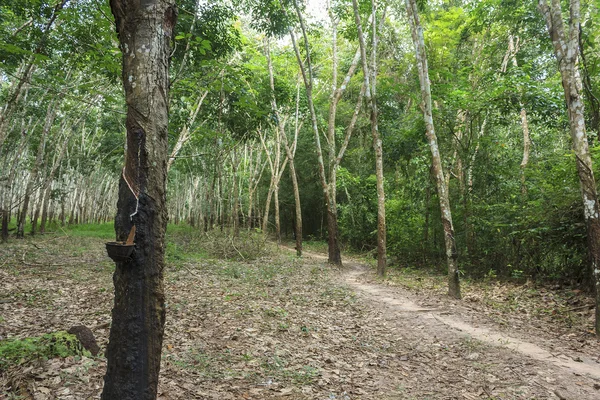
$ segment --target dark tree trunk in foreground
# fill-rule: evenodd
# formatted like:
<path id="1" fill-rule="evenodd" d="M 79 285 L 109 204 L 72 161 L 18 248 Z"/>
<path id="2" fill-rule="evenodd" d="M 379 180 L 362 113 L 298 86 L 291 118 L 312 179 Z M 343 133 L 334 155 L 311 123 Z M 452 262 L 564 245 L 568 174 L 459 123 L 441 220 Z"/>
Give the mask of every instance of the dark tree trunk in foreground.
<path id="1" fill-rule="evenodd" d="M 124 241 L 134 224 L 136 228 L 135 252 L 130 263 L 117 262 L 114 275 L 115 297 L 109 343 L 107 349 L 107 370 L 102 400 L 156 399 L 165 317 L 163 276 L 164 262 L 164 238 L 167 220 L 166 201 L 168 99 L 169 80 L 168 75 L 170 44 L 176 19 L 175 0 L 111 0 L 110 4 L 116 23 L 123 59 L 123 79 L 127 108 L 127 149 L 124 169 L 120 180 L 118 208 L 115 224 L 117 240 Z"/>

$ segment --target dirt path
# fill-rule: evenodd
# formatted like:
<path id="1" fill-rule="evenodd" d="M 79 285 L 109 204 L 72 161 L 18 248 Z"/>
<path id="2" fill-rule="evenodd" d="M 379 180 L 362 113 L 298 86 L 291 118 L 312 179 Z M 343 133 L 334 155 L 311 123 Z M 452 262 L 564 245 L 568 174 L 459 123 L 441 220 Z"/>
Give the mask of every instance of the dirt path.
<path id="1" fill-rule="evenodd" d="M 449 306 L 431 307 L 421 305 L 424 299 L 402 288 L 386 286 L 375 281 L 372 273 L 368 267 L 353 260 L 346 259 L 344 271 L 339 277 L 340 281 L 357 291 L 363 299 L 370 302 L 376 309 L 380 309 L 388 321 L 397 321 L 395 326 L 399 335 L 417 335 L 425 341 L 434 338 L 449 341 L 460 339 L 474 340 L 479 342 L 477 350 L 466 355 L 466 360 L 475 361 L 485 358 L 488 352 L 495 354 L 497 367 L 511 370 L 520 362 L 531 366 L 530 371 L 519 370 L 514 373 L 528 375 L 532 372 L 542 378 L 541 383 L 535 379 L 528 380 L 531 384 L 543 387 L 548 394 L 560 399 L 600 399 L 600 360 L 575 354 L 568 347 L 547 349 L 542 340 L 538 342 L 536 336 L 526 340 L 521 339 L 523 334 L 509 335 L 477 322 L 478 316 L 469 310 L 457 309 L 449 302 Z M 315 253 L 305 252 L 305 256 L 321 261 L 327 261 L 326 256 Z"/>

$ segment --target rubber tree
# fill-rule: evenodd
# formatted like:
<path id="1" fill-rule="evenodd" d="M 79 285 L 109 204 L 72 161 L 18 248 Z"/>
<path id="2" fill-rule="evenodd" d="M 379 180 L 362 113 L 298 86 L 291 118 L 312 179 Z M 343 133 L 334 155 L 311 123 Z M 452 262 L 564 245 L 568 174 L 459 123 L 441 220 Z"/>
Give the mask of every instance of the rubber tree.
<path id="1" fill-rule="evenodd" d="M 595 284 L 596 292 L 595 330 L 597 336 L 600 336 L 600 211 L 594 174 L 585 125 L 584 104 L 581 75 L 578 67 L 580 24 L 581 18 L 579 0 L 569 0 L 570 10 L 568 29 L 566 32 L 564 26 L 560 0 L 551 0 L 550 4 L 545 0 L 539 0 L 538 8 L 545 20 L 550 37 L 552 41 L 562 81 L 569 120 L 570 131 L 573 147 L 577 162 L 577 168 L 584 208 L 584 217 L 587 229 L 588 251 L 589 262 Z"/>
<path id="2" fill-rule="evenodd" d="M 376 180 L 378 204 L 377 225 L 377 274 L 382 277 L 386 275 L 386 231 L 384 177 L 383 172 L 383 156 L 382 141 L 379 133 L 378 124 L 378 112 L 376 94 L 377 62 L 377 46 L 378 38 L 376 12 L 376 5 L 374 0 L 371 1 L 373 18 L 372 41 L 372 63 L 369 68 L 367 57 L 366 47 L 357 0 L 353 0 L 353 7 L 359 42 L 361 57 L 366 100 L 369 105 L 370 113 L 371 130 L 376 163 Z"/>
<path id="3" fill-rule="evenodd" d="M 519 103 L 521 124 L 523 135 L 523 154 L 520 166 L 521 184 L 521 192 L 524 200 L 526 199 L 527 191 L 525 172 L 529 162 L 531 147 L 531 143 L 528 118 L 526 109 L 520 94 Z M 512 62 L 512 64 L 515 69 L 519 67 L 516 55 L 519 50 L 519 37 L 515 39 L 512 35 L 508 35 L 508 49 L 503 61 L 501 68 L 501 72 L 506 73 L 509 58 Z"/>
<path id="4" fill-rule="evenodd" d="M 102 400 L 156 399 L 165 319 L 165 299 L 163 277 L 167 217 L 166 200 L 166 185 L 168 154 L 167 140 L 170 43 L 172 39 L 177 14 L 174 0 L 110 0 L 110 6 L 115 19 L 122 59 L 122 76 L 127 110 L 126 125 L 127 130 L 125 164 L 120 180 L 115 227 L 117 240 L 124 241 L 132 228 L 136 227 L 135 252 L 129 262 L 117 262 L 114 275 L 115 297 L 109 341 L 106 353 L 107 368 Z"/>
<path id="5" fill-rule="evenodd" d="M 290 26 L 289 33 L 305 87 L 308 107 L 311 119 L 311 127 L 314 134 L 318 165 L 319 176 L 327 210 L 328 250 L 328 262 L 337 265 L 342 265 L 337 210 L 337 171 L 344 155 L 357 122 L 366 88 L 364 84 L 360 90 L 352 117 L 345 130 L 344 137 L 338 150 L 336 146 L 336 123 L 337 107 L 352 77 L 356 71 L 360 57 L 360 48 L 356 51 L 341 85 L 338 84 L 337 24 L 339 22 L 330 9 L 330 16 L 332 24 L 332 75 L 329 108 L 327 121 L 327 130 L 325 135 L 327 155 L 327 165 L 325 165 L 318 124 L 318 118 L 313 100 L 314 75 L 310 52 L 307 28 L 298 1 L 294 0 L 293 3 L 300 27 L 303 43 L 306 50 L 306 62 L 303 61 L 295 34 Z"/>
<path id="6" fill-rule="evenodd" d="M 306 63 L 303 61 L 295 34 L 291 26 L 289 28 L 289 32 L 304 83 L 306 92 L 306 97 L 311 119 L 311 126 L 314 134 L 320 180 L 326 204 L 327 212 L 328 248 L 328 262 L 337 265 L 342 265 L 337 214 L 337 206 L 335 196 L 331 193 L 336 189 L 331 189 L 333 185 L 327 182 L 325 166 L 324 162 L 317 116 L 313 100 L 314 77 L 306 26 L 297 0 L 294 0 L 293 3 L 299 22 L 306 51 Z"/>
<path id="7" fill-rule="evenodd" d="M 460 298 L 459 271 L 457 261 L 457 253 L 450 204 L 448 188 L 445 182 L 440 153 L 434 126 L 430 83 L 423 31 L 420 21 L 415 0 L 406 0 L 406 5 L 415 51 L 422 98 L 422 107 L 426 129 L 426 135 L 432 155 L 432 173 L 435 178 L 439 200 L 444 233 L 445 246 L 448 268 L 448 293 L 450 297 Z"/>

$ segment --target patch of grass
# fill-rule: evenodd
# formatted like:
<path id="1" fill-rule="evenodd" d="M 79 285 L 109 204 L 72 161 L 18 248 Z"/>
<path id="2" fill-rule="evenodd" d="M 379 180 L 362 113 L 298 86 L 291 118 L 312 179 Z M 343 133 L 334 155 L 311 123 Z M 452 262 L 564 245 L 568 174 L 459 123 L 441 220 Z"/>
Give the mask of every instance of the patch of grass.
<path id="1" fill-rule="evenodd" d="M 302 244 L 303 250 L 310 251 L 308 252 L 323 253 L 327 253 L 328 251 L 328 244 L 326 241 L 318 240 L 305 240 Z"/>
<path id="2" fill-rule="evenodd" d="M 283 381 L 290 381 L 299 385 L 309 385 L 321 374 L 319 370 L 311 365 L 297 366 L 292 366 L 288 360 L 276 354 L 267 359 L 261 366 L 265 373 L 275 379 Z"/>
<path id="3" fill-rule="evenodd" d="M 198 348 L 193 348 L 181 353 L 170 353 L 164 356 L 166 361 L 182 369 L 192 371 L 205 379 L 223 379 L 226 375 L 231 375 L 230 371 L 224 369 L 219 365 L 228 365 L 236 361 L 231 353 L 227 351 L 211 354 Z M 244 361 L 248 361 L 243 357 Z"/>
<path id="4" fill-rule="evenodd" d="M 263 234 L 257 232 L 241 231 L 237 237 L 232 236 L 226 232 L 222 232 L 214 229 L 213 231 L 206 234 L 202 241 L 202 245 L 211 256 L 220 259 L 244 261 L 251 261 L 267 255 L 270 253 L 267 243 L 266 238 Z"/>
<path id="5" fill-rule="evenodd" d="M 75 237 L 87 237 L 100 238 L 110 240 L 114 240 L 115 236 L 114 225 L 113 221 L 108 223 L 96 224 L 83 224 L 71 225 L 64 228 L 68 235 Z"/>
<path id="6" fill-rule="evenodd" d="M 263 309 L 263 314 L 268 317 L 279 318 L 285 318 L 288 314 L 288 312 L 284 309 L 279 307 L 276 307 L 272 308 L 268 308 L 264 310 Z"/>
<path id="7" fill-rule="evenodd" d="M 83 348 L 76 336 L 63 331 L 53 333 L 44 335 L 40 337 L 34 337 L 22 339 L 9 339 L 0 341 L 0 371 L 8 368 L 13 365 L 23 364 L 40 359 L 48 359 L 58 357 L 64 358 L 69 356 L 84 355 L 90 357 L 91 355 L 88 351 Z"/>

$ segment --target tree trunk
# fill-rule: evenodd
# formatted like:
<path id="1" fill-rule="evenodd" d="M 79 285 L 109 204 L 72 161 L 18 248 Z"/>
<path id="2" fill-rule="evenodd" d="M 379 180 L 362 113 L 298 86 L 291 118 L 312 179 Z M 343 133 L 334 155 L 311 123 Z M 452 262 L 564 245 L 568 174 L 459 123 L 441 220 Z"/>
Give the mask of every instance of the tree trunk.
<path id="1" fill-rule="evenodd" d="M 0 110 L 0 149 L 1 149 L 7 136 L 7 132 L 11 118 L 17 107 L 29 82 L 35 67 L 36 55 L 44 52 L 49 34 L 56 19 L 68 1 L 69 0 L 59 0 L 55 5 L 49 18 L 42 30 L 42 35 L 34 51 L 27 61 L 23 63 L 20 74 L 16 83 L 15 88 L 10 94 L 7 102 L 3 110 Z"/>
<path id="2" fill-rule="evenodd" d="M 303 241 L 302 234 L 302 216 L 300 198 L 297 176 L 293 159 L 290 159 L 290 174 L 291 176 L 294 195 L 295 207 L 295 222 L 294 227 L 295 231 L 296 253 L 298 257 L 302 257 L 302 245 Z"/>
<path id="3" fill-rule="evenodd" d="M 331 207 L 336 207 L 335 200 L 331 198 L 330 189 L 332 182 L 327 182 L 319 131 L 318 127 L 317 116 L 314 105 L 312 92 L 314 80 L 310 52 L 310 48 L 304 20 L 297 0 L 294 0 L 294 7 L 300 22 L 305 47 L 307 51 L 306 64 L 306 69 L 298 46 L 294 32 L 290 29 L 289 31 L 298 64 L 300 68 L 305 86 L 308 106 L 311 118 L 311 126 L 314 134 L 319 171 L 319 175 L 327 209 L 328 219 L 328 254 L 329 252 L 328 262 L 337 265 L 342 265 L 341 258 L 341 253 L 339 243 L 339 233 L 337 221 L 337 211 Z"/>
<path id="4" fill-rule="evenodd" d="M 120 179 L 115 228 L 117 240 L 125 240 L 132 227 L 136 226 L 135 251 L 130 262 L 117 262 L 114 275 L 115 297 L 107 355 L 107 368 L 102 400 L 156 399 L 165 319 L 165 298 L 163 281 L 165 234 L 167 221 L 166 200 L 166 185 L 168 150 L 168 105 L 170 44 L 176 19 L 176 8 L 174 0 L 111 0 L 110 4 L 116 23 L 123 63 L 123 79 L 127 108 L 127 149 L 124 168 Z"/>
<path id="5" fill-rule="evenodd" d="M 552 40 L 562 81 L 569 118 L 570 130 L 574 151 L 577 161 L 577 168 L 581 189 L 587 233 L 589 261 L 596 289 L 596 302 L 595 325 L 596 335 L 600 337 L 600 213 L 596 185 L 586 132 L 584 116 L 584 103 L 582 93 L 582 84 L 578 65 L 579 45 L 580 5 L 579 0 L 570 0 L 570 7 L 569 30 L 565 33 L 560 0 L 552 0 L 550 7 L 545 0 L 539 0 L 538 7 L 545 19 L 550 36 Z"/>
<path id="6" fill-rule="evenodd" d="M 366 46 L 361 23 L 357 0 L 353 0 L 353 6 L 361 54 L 364 83 L 366 90 L 365 95 L 370 108 L 370 114 L 371 130 L 376 162 L 376 182 L 378 203 L 377 244 L 377 272 L 380 277 L 384 277 L 386 273 L 386 231 L 384 177 L 383 172 L 383 154 L 382 143 L 378 129 L 378 112 L 376 98 L 376 91 L 377 41 L 376 8 L 375 3 L 371 0 L 372 8 L 373 22 L 372 45 L 372 64 L 370 69 L 367 60 Z"/>
<path id="7" fill-rule="evenodd" d="M 420 23 L 415 0 L 406 0 L 406 4 L 415 51 L 421 89 L 423 110 L 427 137 L 432 155 L 432 170 L 436 181 L 444 233 L 445 250 L 448 266 L 448 293 L 451 297 L 460 298 L 459 270 L 457 263 L 457 255 L 448 190 L 445 182 L 441 159 L 433 122 L 431 93 L 424 39 L 422 27 Z"/>
<path id="8" fill-rule="evenodd" d="M 13 159 L 12 163 L 4 184 L 3 187 L 2 193 L 0 193 L 0 209 L 2 213 L 2 223 L 1 234 L 2 242 L 6 242 L 8 239 L 8 226 L 11 214 L 12 204 L 13 185 L 17 171 L 17 169 L 28 141 L 28 137 L 27 132 L 31 132 L 35 127 L 32 128 L 32 117 L 30 117 L 27 126 L 23 120 L 23 122 L 20 141 Z"/>
<path id="9" fill-rule="evenodd" d="M 327 206 L 327 219 L 328 241 L 328 262 L 335 265 L 342 265 L 342 262 L 340 249 L 339 232 L 337 216 L 337 208 L 335 203 Z"/>
<path id="10" fill-rule="evenodd" d="M 33 217 L 31 221 L 31 230 L 30 232 L 31 236 L 35 236 L 37 232 L 37 226 L 38 220 L 40 216 L 42 205 L 42 204 L 44 200 L 45 191 L 46 193 L 45 187 L 41 187 L 38 191 L 38 198 L 34 208 Z"/>
<path id="11" fill-rule="evenodd" d="M 30 173 L 25 191 L 21 212 L 17 221 L 17 238 L 24 238 L 24 227 L 31 197 L 35 183 L 36 183 L 39 170 L 43 162 L 46 143 L 47 138 L 53 123 L 56 116 L 58 106 L 54 100 L 51 100 L 48 106 L 47 112 L 43 129 L 42 130 L 40 141 L 35 162 Z"/>
<path id="12" fill-rule="evenodd" d="M 275 218 L 275 223 L 276 241 L 278 245 L 281 243 L 281 231 L 280 220 L 279 189 L 279 185 L 277 184 L 274 189 L 274 196 Z"/>
<path id="13" fill-rule="evenodd" d="M 295 138 L 293 146 L 294 150 L 290 148 L 281 116 L 277 104 L 275 95 L 274 74 L 269 43 L 267 39 L 266 44 L 266 52 L 267 58 L 271 92 L 271 103 L 272 109 L 275 114 L 277 122 L 277 134 L 279 138 L 276 142 L 278 147 L 277 151 L 279 152 L 279 146 L 283 143 L 290 166 L 290 171 L 294 193 L 296 212 L 295 228 L 296 240 L 296 250 L 298 257 L 302 257 L 302 221 L 299 191 L 294 162 L 295 145 L 297 140 L 298 122 L 296 117 Z M 278 175 L 275 190 L 276 234 L 278 245 L 281 241 L 278 192 L 279 184 L 279 180 L 283 172 L 283 168 Z M 279 163 L 277 155 L 275 163 Z M 296 104 L 298 108 L 298 97 Z M 267 156 L 269 157 L 268 151 Z"/>
<path id="14" fill-rule="evenodd" d="M 523 154 L 520 166 L 521 188 L 521 193 L 524 200 L 526 199 L 527 194 L 527 190 L 525 174 L 525 170 L 528 164 L 531 144 L 527 114 L 525 107 L 521 99 L 519 100 L 520 110 L 520 116 L 523 135 Z M 518 63 L 516 57 L 518 51 L 519 39 L 518 37 L 515 44 L 513 36 L 509 34 L 508 41 L 508 51 L 502 66 L 502 72 L 506 71 L 508 60 L 510 58 L 514 67 L 518 69 Z"/>
<path id="15" fill-rule="evenodd" d="M 234 148 L 234 152 L 232 157 L 233 167 L 233 188 L 232 190 L 233 200 L 231 216 L 231 223 L 233 230 L 233 236 L 238 238 L 239 234 L 239 203 L 238 184 L 237 173 L 239 165 L 239 161 L 237 159 L 236 153 Z"/>
<path id="16" fill-rule="evenodd" d="M 49 185 L 48 186 L 45 191 L 42 203 L 42 210 L 40 226 L 40 234 L 44 234 L 46 230 L 46 225 L 48 217 L 48 209 L 51 195 L 52 187 L 53 186 Z"/>
<path id="17" fill-rule="evenodd" d="M 208 91 L 204 91 L 197 101 L 193 109 L 192 114 L 190 118 L 186 123 L 183 128 L 173 149 L 169 157 L 167 165 L 167 171 L 171 169 L 172 164 L 175 160 L 184 144 L 190 139 L 191 135 L 190 131 L 194 123 L 204 100 L 208 93 Z"/>

